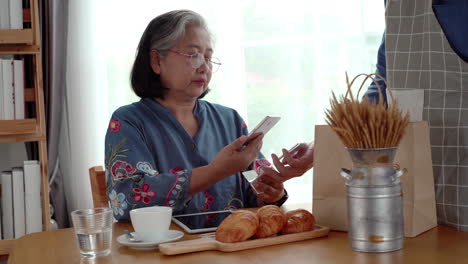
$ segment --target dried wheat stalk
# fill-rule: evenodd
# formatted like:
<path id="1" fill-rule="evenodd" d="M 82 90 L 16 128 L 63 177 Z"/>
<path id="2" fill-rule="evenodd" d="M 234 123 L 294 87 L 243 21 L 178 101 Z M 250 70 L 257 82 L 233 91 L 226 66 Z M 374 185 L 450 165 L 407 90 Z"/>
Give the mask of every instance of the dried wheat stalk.
<path id="1" fill-rule="evenodd" d="M 387 109 L 383 102 L 383 96 L 381 93 L 380 86 L 372 76 L 378 76 L 385 81 L 383 77 L 377 74 L 358 74 L 350 83 L 346 73 L 347 93 L 338 99 L 333 92 L 331 102 L 331 109 L 326 110 L 326 122 L 337 134 L 345 145 L 350 148 L 381 148 L 398 146 L 404 134 L 409 121 L 409 113 L 403 114 L 399 109 L 396 101 L 394 99 L 392 103 Z M 370 103 L 366 95 L 363 101 L 358 100 L 359 93 L 367 79 L 372 79 L 379 89 L 379 103 Z M 351 91 L 351 88 L 357 78 L 362 76 L 366 76 L 359 89 L 355 99 Z M 391 89 L 386 82 L 387 89 Z"/>

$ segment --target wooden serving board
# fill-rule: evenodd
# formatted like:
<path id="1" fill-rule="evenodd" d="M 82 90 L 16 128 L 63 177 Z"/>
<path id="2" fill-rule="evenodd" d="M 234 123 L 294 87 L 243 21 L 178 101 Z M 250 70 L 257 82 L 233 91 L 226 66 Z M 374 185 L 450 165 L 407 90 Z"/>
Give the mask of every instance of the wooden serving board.
<path id="1" fill-rule="evenodd" d="M 224 252 L 231 252 L 280 244 L 311 239 L 320 237 L 327 236 L 330 230 L 328 227 L 325 227 L 316 225 L 314 230 L 306 232 L 292 234 L 282 235 L 259 239 L 255 239 L 234 243 L 226 243 L 217 241 L 214 237 L 206 237 L 183 241 L 160 244 L 159 247 L 160 252 L 165 255 L 173 255 L 210 250 L 216 250 Z"/>

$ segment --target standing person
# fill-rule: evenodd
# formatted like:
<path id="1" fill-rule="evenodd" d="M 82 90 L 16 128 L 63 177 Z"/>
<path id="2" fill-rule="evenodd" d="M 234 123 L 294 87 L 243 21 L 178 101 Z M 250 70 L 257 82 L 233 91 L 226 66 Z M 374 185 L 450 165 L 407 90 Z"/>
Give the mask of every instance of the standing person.
<path id="1" fill-rule="evenodd" d="M 301 148 L 291 153 L 283 149 L 284 161 L 280 161 L 276 155 L 272 155 L 276 170 L 269 167 L 269 163 L 260 152 L 263 136 L 259 136 L 245 147 L 241 148 L 246 140 L 247 128 L 243 120 L 236 111 L 227 107 L 201 100 L 209 91 L 208 86 L 212 76 L 221 64 L 213 55 L 211 36 L 204 20 L 199 14 L 188 10 L 176 10 L 158 16 L 151 21 L 141 37 L 131 75 L 132 89 L 142 100 L 118 109 L 113 113 L 106 136 L 106 172 L 109 199 L 116 219 L 124 221 L 129 220 L 129 211 L 134 208 L 156 205 L 172 206 L 175 214 L 190 213 L 273 204 L 281 205 L 288 197 L 284 189 L 283 182 L 293 177 L 299 176 L 312 167 L 313 157 L 313 144 L 301 144 Z M 251 186 L 241 173 L 245 170 L 260 169 L 262 175 L 254 184 L 260 194 L 256 195 Z"/>
<path id="2" fill-rule="evenodd" d="M 467 186 L 468 182 L 468 113 L 466 109 L 468 105 L 468 37 L 468 1 L 464 0 L 445 1 L 441 0 L 402 0 L 398 1 L 386 1 L 386 33 L 378 55 L 377 73 L 386 76 L 395 91 L 407 89 L 420 89 L 424 91 L 424 100 L 423 119 L 429 121 L 432 148 L 433 170 L 435 179 L 437 216 L 438 222 L 468 232 L 468 190 Z M 375 85 L 371 85 L 367 93 L 372 100 L 378 99 L 378 91 Z M 385 85 L 381 87 L 385 96 Z"/>

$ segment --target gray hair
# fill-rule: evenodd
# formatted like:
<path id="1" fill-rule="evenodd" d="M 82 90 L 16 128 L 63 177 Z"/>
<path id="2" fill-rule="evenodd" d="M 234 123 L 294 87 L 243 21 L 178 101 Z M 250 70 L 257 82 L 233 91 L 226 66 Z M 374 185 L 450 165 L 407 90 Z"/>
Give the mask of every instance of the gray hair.
<path id="1" fill-rule="evenodd" d="M 174 10 L 161 15 L 155 18 L 149 23 L 140 40 L 137 50 L 130 77 L 132 88 L 136 95 L 142 98 L 159 98 L 164 99 L 164 96 L 168 89 L 164 87 L 158 74 L 154 73 L 151 67 L 150 56 L 150 50 L 154 49 L 158 50 L 160 54 L 165 55 L 169 49 L 177 44 L 185 35 L 185 30 L 187 25 L 193 25 L 198 26 L 208 32 L 212 41 L 212 37 L 202 16 L 195 12 L 188 10 Z M 199 98 L 203 98 L 209 91 L 208 88 Z"/>
<path id="2" fill-rule="evenodd" d="M 201 15 L 193 11 L 189 10 L 175 10 L 162 14 L 159 18 L 166 21 L 160 25 L 160 26 L 151 38 L 150 44 L 152 49 L 155 49 L 164 54 L 166 51 L 172 47 L 185 36 L 186 25 L 194 25 L 202 28 L 211 35 L 204 19 Z"/>

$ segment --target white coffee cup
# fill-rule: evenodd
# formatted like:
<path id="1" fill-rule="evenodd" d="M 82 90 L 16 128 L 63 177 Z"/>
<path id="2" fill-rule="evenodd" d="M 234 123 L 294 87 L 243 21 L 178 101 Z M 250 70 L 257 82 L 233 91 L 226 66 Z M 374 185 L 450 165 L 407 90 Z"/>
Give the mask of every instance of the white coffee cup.
<path id="1" fill-rule="evenodd" d="M 164 239 L 169 230 L 172 213 L 172 208 L 165 206 L 154 206 L 148 207 L 135 209 L 131 210 L 130 213 L 131 222 L 138 237 L 144 241 L 159 241 Z"/>

